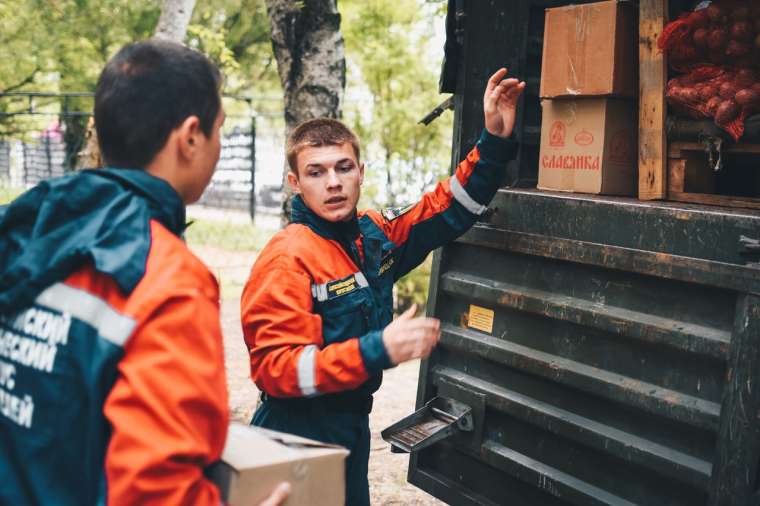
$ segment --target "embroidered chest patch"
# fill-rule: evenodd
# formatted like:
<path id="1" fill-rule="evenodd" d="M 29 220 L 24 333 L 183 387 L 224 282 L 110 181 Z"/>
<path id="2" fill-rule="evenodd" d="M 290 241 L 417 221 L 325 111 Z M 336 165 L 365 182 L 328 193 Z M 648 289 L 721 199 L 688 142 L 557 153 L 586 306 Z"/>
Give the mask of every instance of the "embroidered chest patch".
<path id="1" fill-rule="evenodd" d="M 321 284 L 313 284 L 311 288 L 313 297 L 320 301 L 324 301 L 350 293 L 360 288 L 368 286 L 366 278 L 362 272 L 356 272 L 346 277 Z"/>
<path id="2" fill-rule="evenodd" d="M 328 296 L 337 296 L 345 294 L 355 290 L 358 287 L 356 277 L 353 275 L 347 279 L 334 281 L 326 284 Z"/>
<path id="3" fill-rule="evenodd" d="M 383 274 L 393 265 L 395 261 L 393 257 L 391 255 L 388 259 L 383 261 L 379 269 L 378 274 L 378 275 L 382 275 Z"/>

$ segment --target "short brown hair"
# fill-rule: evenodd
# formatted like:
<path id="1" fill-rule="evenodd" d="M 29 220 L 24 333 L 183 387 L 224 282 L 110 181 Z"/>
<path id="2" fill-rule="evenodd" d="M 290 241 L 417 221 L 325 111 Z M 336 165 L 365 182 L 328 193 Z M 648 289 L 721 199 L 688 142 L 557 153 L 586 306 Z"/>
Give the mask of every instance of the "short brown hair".
<path id="1" fill-rule="evenodd" d="M 315 147 L 331 145 L 338 145 L 349 142 L 353 148 L 358 162 L 360 155 L 360 149 L 357 136 L 344 124 L 340 120 L 329 118 L 318 118 L 305 121 L 296 126 L 287 138 L 286 145 L 286 156 L 291 171 L 298 175 L 298 168 L 296 162 L 297 154 L 305 147 L 310 146 Z"/>

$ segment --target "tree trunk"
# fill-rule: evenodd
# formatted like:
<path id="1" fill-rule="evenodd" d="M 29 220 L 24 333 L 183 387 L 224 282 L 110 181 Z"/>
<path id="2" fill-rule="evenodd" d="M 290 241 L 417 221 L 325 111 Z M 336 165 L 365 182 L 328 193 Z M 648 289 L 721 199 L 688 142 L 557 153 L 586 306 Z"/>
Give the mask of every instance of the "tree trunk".
<path id="1" fill-rule="evenodd" d="M 270 34 L 284 96 L 285 108 L 286 136 L 299 122 L 318 117 L 341 118 L 346 71 L 343 39 L 340 29 L 340 18 L 336 0 L 265 0 L 270 23 Z M 287 170 L 286 166 L 283 182 L 284 197 L 281 217 L 283 226 L 289 222 L 291 193 L 286 181 Z"/>
<path id="2" fill-rule="evenodd" d="M 91 116 L 88 121 L 85 135 L 82 144 L 82 150 L 77 154 L 76 169 L 95 168 L 103 167 L 103 162 L 101 157 L 95 125 L 94 118 Z"/>
<path id="3" fill-rule="evenodd" d="M 154 33 L 154 37 L 172 40 L 181 44 L 184 40 L 196 0 L 163 0 L 161 15 Z M 82 151 L 78 153 L 77 169 L 102 167 L 103 163 L 97 138 L 94 120 L 89 121 Z"/>
<path id="4" fill-rule="evenodd" d="M 195 0 L 163 0 L 161 14 L 154 35 L 157 38 L 161 38 L 183 43 L 196 1 Z"/>

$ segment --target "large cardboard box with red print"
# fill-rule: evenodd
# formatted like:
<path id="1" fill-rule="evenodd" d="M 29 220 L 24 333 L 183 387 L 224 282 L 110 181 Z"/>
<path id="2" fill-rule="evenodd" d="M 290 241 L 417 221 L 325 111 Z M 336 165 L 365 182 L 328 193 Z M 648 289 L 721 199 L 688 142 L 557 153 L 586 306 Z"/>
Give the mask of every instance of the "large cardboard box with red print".
<path id="1" fill-rule="evenodd" d="M 637 142 L 638 114 L 635 102 L 627 100 L 600 97 L 541 101 L 543 114 L 540 146 L 538 187 L 541 189 L 612 195 L 635 195 L 637 190 Z"/>
<path id="2" fill-rule="evenodd" d="M 278 483 L 286 481 L 293 487 L 285 505 L 343 506 L 345 502 L 345 460 L 349 452 L 343 448 L 284 433 L 232 423 L 229 428 L 228 436 L 221 462 L 212 467 L 209 473 L 210 477 L 220 489 L 224 503 L 234 505 L 257 505 L 268 496 Z"/>

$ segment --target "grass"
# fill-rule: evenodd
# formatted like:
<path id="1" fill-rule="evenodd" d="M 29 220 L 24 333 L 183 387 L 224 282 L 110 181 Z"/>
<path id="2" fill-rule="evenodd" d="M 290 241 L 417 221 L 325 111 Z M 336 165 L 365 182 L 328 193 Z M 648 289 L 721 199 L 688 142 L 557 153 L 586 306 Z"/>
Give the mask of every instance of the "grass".
<path id="1" fill-rule="evenodd" d="M 220 283 L 222 299 L 239 299 L 242 290 L 257 254 L 278 230 L 270 228 L 256 227 L 238 215 L 224 214 L 214 217 L 195 216 L 191 214 L 188 219 L 193 222 L 186 230 L 185 237 L 188 245 L 206 264 L 216 276 Z"/>
<path id="2" fill-rule="evenodd" d="M 25 191 L 23 188 L 19 188 L 9 187 L 0 186 L 0 205 L 4 205 L 9 203 Z"/>
<path id="3" fill-rule="evenodd" d="M 239 223 L 202 219 L 193 219 L 191 225 L 186 229 L 185 237 L 189 245 L 210 246 L 230 251 L 260 251 L 276 231 L 254 227 L 252 223 Z"/>
<path id="4" fill-rule="evenodd" d="M 262 229 L 254 227 L 252 223 L 227 222 L 222 220 L 196 219 L 189 217 L 193 224 L 187 228 L 185 235 L 188 244 L 195 245 L 212 246 L 231 251 L 260 251 L 277 230 Z M 8 204 L 25 191 L 23 188 L 0 186 L 0 205 Z"/>

